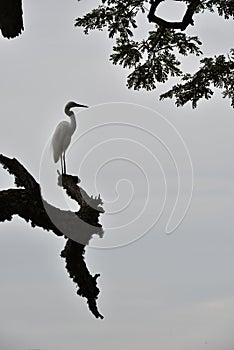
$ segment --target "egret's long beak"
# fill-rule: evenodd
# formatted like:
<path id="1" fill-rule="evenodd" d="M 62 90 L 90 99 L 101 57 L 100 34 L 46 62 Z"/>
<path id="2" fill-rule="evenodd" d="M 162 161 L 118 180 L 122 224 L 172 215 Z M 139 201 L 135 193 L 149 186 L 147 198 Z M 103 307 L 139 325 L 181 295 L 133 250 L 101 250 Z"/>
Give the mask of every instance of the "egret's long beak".
<path id="1" fill-rule="evenodd" d="M 88 108 L 88 106 L 80 104 L 77 104 L 73 107 L 79 107 Z"/>

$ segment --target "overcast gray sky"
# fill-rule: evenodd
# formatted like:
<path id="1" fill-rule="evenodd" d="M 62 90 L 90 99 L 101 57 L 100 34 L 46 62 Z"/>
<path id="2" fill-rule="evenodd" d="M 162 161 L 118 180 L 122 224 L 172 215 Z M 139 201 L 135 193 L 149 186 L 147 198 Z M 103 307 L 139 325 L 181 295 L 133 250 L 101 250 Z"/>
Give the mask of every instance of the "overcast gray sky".
<path id="1" fill-rule="evenodd" d="M 59 121 L 66 118 L 63 112 L 64 104 L 71 99 L 92 106 L 115 102 L 143 105 L 156 111 L 154 123 L 151 115 L 139 106 L 136 123 L 143 117 L 145 130 L 152 130 L 163 139 L 172 152 L 183 175 L 182 181 L 188 188 L 191 176 L 186 157 L 177 157 L 180 141 L 175 132 L 167 133 L 168 122 L 172 123 L 187 145 L 192 160 L 194 172 L 194 191 L 191 205 L 183 221 L 171 235 L 166 235 L 165 226 L 176 198 L 176 174 L 169 162 L 170 157 L 159 147 L 152 147 L 164 170 L 168 184 L 167 205 L 158 223 L 145 235 L 134 243 L 121 248 L 107 250 L 87 248 L 86 261 L 92 273 L 102 273 L 98 283 L 101 289 L 98 305 L 105 320 L 96 320 L 87 308 L 85 300 L 77 297 L 74 286 L 67 275 L 63 261 L 59 256 L 65 240 L 40 229 L 32 229 L 28 224 L 17 218 L 10 223 L 1 223 L 0 268 L 1 297 L 0 302 L 1 323 L 0 330 L 0 350 L 26 350 L 30 349 L 57 350 L 95 349 L 101 350 L 125 348 L 131 350 L 139 350 L 143 348 L 166 350 L 232 350 L 234 346 L 234 280 L 233 273 L 234 253 L 233 216 L 234 188 L 233 143 L 234 115 L 228 100 L 223 100 L 218 92 L 211 101 L 202 101 L 195 111 L 189 105 L 177 110 L 172 101 L 158 102 L 158 92 L 140 92 L 128 91 L 125 87 L 126 73 L 119 67 L 114 67 L 107 61 L 112 46 L 105 33 L 93 33 L 85 37 L 81 30 L 73 27 L 75 18 L 94 6 L 97 1 L 89 1 L 88 5 L 83 1 L 35 1 L 23 0 L 25 29 L 23 35 L 11 41 L 0 38 L 1 61 L 0 70 L 1 81 L 0 108 L 1 123 L 0 134 L 0 152 L 8 156 L 18 158 L 37 179 L 44 174 L 55 174 L 56 166 L 49 162 L 47 145 L 52 132 Z M 139 213 L 138 207 L 147 192 L 147 178 L 155 193 L 155 209 L 158 214 L 165 194 L 160 190 L 163 179 L 158 165 L 149 169 L 142 161 L 144 157 L 136 147 L 133 160 L 147 173 L 141 180 L 142 171 L 134 175 L 134 168 L 113 162 L 108 169 L 97 178 L 99 191 L 107 200 L 114 201 L 112 209 L 120 210 L 124 205 L 126 198 L 115 203 L 114 181 L 118 181 L 116 173 L 143 188 L 133 200 L 131 210 Z M 191 33 L 197 32 L 206 43 L 202 49 L 208 54 L 227 52 L 233 45 L 233 23 L 225 22 L 210 14 L 201 19 L 196 19 L 197 26 L 190 29 Z M 116 105 L 95 107 L 80 113 L 78 134 L 75 138 L 104 120 L 118 123 L 123 122 L 125 118 L 114 113 Z M 82 184 L 91 194 L 94 187 L 92 175 L 96 157 L 101 154 L 109 155 L 110 149 L 121 149 L 120 157 L 130 157 L 125 143 L 115 145 L 115 139 L 109 149 L 96 150 L 81 172 Z M 73 173 L 79 170 L 79 159 L 83 160 L 93 143 L 106 141 L 109 129 L 101 129 L 82 146 L 78 142 L 73 145 L 77 157 L 75 163 L 72 151 L 68 161 L 68 169 Z M 125 224 L 125 216 L 115 221 L 116 216 L 106 214 L 102 219 L 105 228 Z M 13 186 L 12 177 L 0 168 L 0 181 L 2 189 Z M 136 137 L 142 146 L 149 147 L 148 136 L 138 136 L 137 126 L 127 137 Z M 120 195 L 131 196 L 131 186 L 125 181 L 118 189 Z M 126 139 L 128 129 L 119 131 L 118 126 L 110 131 L 112 139 L 120 135 Z M 146 228 L 129 228 L 128 233 L 134 233 L 132 239 L 137 238 Z M 153 217 L 152 211 L 143 210 L 142 223 Z M 133 122 L 134 116 L 126 106 L 126 122 Z M 188 194 L 186 188 L 182 190 L 182 197 L 186 200 Z M 113 152 L 112 160 L 118 156 Z M 63 198 L 67 206 L 72 205 Z M 106 202 L 107 213 L 110 208 Z M 190 67 L 190 61 L 184 63 Z"/>

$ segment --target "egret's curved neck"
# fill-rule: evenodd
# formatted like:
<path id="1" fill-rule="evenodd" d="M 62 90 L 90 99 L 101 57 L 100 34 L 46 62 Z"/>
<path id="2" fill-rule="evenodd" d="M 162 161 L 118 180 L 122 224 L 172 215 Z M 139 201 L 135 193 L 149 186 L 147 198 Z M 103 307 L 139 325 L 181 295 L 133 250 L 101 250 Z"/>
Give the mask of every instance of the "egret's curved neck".
<path id="1" fill-rule="evenodd" d="M 76 120 L 74 112 L 70 111 L 72 110 L 68 110 L 64 112 L 70 117 L 70 127 L 71 133 L 75 133 L 74 132 L 76 128 Z"/>

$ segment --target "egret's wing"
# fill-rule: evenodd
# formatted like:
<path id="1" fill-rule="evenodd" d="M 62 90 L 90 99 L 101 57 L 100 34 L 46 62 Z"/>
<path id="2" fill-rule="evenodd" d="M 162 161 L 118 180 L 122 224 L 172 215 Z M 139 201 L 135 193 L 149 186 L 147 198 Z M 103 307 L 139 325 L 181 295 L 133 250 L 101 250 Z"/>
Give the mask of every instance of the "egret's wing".
<path id="1" fill-rule="evenodd" d="M 63 151 L 64 151 L 64 140 L 66 136 L 68 128 L 69 128 L 69 123 L 65 121 L 61 121 L 57 126 L 53 135 L 52 140 L 53 158 L 55 163 L 58 161 L 61 156 Z"/>

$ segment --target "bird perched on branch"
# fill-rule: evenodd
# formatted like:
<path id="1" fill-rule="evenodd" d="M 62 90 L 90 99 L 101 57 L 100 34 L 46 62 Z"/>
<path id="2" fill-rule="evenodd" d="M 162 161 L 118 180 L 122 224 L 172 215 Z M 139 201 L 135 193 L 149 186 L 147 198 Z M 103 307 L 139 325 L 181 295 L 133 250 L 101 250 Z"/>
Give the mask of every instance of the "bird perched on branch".
<path id="1" fill-rule="evenodd" d="M 66 115 L 70 118 L 70 122 L 66 121 L 63 121 L 58 124 L 53 135 L 52 140 L 53 158 L 55 163 L 57 163 L 60 158 L 61 166 L 61 168 L 62 174 L 66 174 L 66 168 L 65 153 L 71 141 L 72 134 L 73 134 L 76 128 L 76 122 L 75 115 L 73 111 L 71 111 L 72 108 L 79 107 L 88 108 L 88 106 L 76 103 L 71 101 L 67 103 L 64 110 Z"/>

